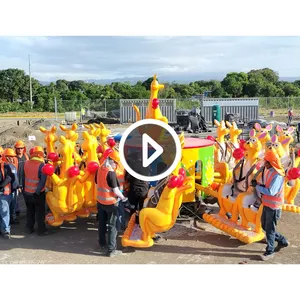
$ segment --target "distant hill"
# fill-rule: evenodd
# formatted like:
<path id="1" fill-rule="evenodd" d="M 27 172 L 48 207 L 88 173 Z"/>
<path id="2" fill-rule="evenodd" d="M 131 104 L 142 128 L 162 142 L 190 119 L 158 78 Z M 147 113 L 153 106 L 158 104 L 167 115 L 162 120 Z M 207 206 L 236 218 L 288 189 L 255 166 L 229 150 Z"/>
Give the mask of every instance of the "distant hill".
<path id="1" fill-rule="evenodd" d="M 201 80 L 207 81 L 212 80 L 217 80 L 221 81 L 226 75 L 226 73 L 204 73 L 200 74 L 191 74 L 183 75 L 185 74 L 171 75 L 161 75 L 160 77 L 158 73 L 158 78 L 160 82 L 169 82 L 169 83 L 173 82 L 185 84 L 188 83 Z M 147 80 L 150 76 L 148 77 L 127 77 L 112 79 L 77 79 L 82 80 L 89 83 L 94 83 L 103 85 L 106 84 L 110 84 L 113 82 L 130 82 L 131 84 L 135 84 L 139 81 L 143 81 Z M 285 81 L 293 82 L 296 80 L 300 80 L 300 77 L 280 77 L 280 80 Z M 52 82 L 54 82 L 58 79 L 54 79 L 51 81 L 39 81 L 43 85 L 48 85 Z"/>

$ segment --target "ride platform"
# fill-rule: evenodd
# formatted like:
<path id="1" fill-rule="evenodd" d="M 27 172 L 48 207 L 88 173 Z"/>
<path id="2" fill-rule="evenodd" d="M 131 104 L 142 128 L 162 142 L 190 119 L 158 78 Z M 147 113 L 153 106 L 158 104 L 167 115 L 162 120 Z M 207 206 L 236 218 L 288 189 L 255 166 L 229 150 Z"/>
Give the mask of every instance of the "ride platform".
<path id="1" fill-rule="evenodd" d="M 252 230 L 250 229 L 252 228 L 246 228 L 230 220 L 225 217 L 223 217 L 218 214 L 205 214 L 207 213 L 203 214 L 203 219 L 208 223 L 209 223 L 215 227 L 231 236 L 232 236 L 245 243 L 248 244 L 256 242 L 262 240 L 265 236 L 263 232 L 256 232 Z"/>

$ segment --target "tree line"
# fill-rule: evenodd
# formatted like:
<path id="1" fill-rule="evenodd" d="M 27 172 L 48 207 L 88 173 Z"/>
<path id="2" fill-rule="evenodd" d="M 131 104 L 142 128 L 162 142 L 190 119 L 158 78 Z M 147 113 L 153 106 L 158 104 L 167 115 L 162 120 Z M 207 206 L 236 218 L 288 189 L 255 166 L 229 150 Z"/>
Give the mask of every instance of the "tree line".
<path id="1" fill-rule="evenodd" d="M 31 78 L 32 86 L 32 99 L 34 103 L 32 110 L 43 112 L 53 112 L 55 108 L 54 100 L 56 97 L 59 112 L 78 110 L 82 107 L 88 107 L 91 109 L 104 108 L 104 101 L 106 102 L 107 110 L 114 109 L 119 107 L 119 99 L 147 99 L 150 95 L 150 85 L 153 77 L 151 77 L 144 81 L 138 81 L 135 85 L 128 82 L 114 82 L 110 84 L 101 85 L 94 83 L 88 83 L 81 80 L 69 81 L 62 79 L 52 82 L 48 85 L 42 85 L 36 78 Z M 182 84 L 174 82 L 169 83 L 161 82 L 165 84 L 165 89 L 161 90 L 159 96 L 161 98 L 191 99 L 192 95 L 202 94 L 209 91 L 209 96 L 217 98 L 222 97 L 226 98 L 233 97 L 296 97 L 300 96 L 300 79 L 293 82 L 279 80 L 279 76 L 277 72 L 268 68 L 253 70 L 247 73 L 243 72 L 234 72 L 228 73 L 222 81 L 214 80 L 206 81 L 202 80 L 191 82 L 188 84 Z M 24 111 L 26 112 L 31 110 L 30 96 L 30 79 L 23 69 L 7 69 L 5 70 L 0 70 L 0 112 L 17 111 Z M 282 105 L 279 100 L 278 105 Z"/>

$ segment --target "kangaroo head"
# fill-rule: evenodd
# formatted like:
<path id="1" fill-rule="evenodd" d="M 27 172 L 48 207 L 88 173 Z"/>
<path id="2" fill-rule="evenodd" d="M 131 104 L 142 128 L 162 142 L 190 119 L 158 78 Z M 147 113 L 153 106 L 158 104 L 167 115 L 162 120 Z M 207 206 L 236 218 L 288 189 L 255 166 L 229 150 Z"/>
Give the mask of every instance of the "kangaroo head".
<path id="1" fill-rule="evenodd" d="M 277 125 L 276 127 L 276 131 L 277 131 L 279 136 L 278 139 L 280 143 L 284 146 L 288 147 L 290 143 L 292 143 L 294 139 L 293 136 L 294 131 L 295 129 L 294 127 L 290 127 L 286 130 L 284 130 L 281 126 Z"/>
<path id="2" fill-rule="evenodd" d="M 216 120 L 214 120 L 215 125 L 217 126 L 217 130 L 216 130 L 218 138 L 222 138 L 229 133 L 229 129 L 225 127 L 225 123 L 222 119 L 221 123 Z"/>
<path id="3" fill-rule="evenodd" d="M 267 125 L 265 128 L 261 127 L 262 126 L 258 123 L 255 123 L 254 127 L 258 132 L 257 136 L 258 138 L 263 144 L 269 141 L 270 141 L 270 133 L 269 133 L 272 129 L 272 124 Z"/>

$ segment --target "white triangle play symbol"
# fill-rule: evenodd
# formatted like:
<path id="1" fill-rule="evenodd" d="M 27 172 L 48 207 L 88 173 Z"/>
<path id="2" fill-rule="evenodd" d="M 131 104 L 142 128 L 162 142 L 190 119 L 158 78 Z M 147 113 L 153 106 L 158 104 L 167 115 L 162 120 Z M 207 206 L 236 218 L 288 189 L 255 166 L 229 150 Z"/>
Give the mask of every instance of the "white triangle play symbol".
<path id="1" fill-rule="evenodd" d="M 144 133 L 142 136 L 142 163 L 144 168 L 147 167 L 160 156 L 163 152 L 163 148 L 155 141 L 148 135 Z M 148 155 L 148 144 L 153 148 L 155 149 L 155 151 L 149 158 Z"/>

